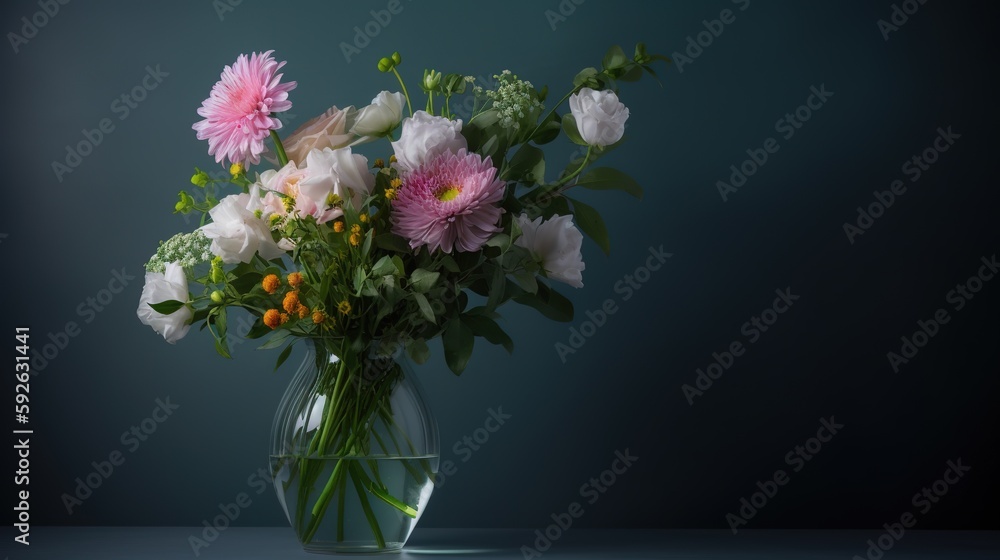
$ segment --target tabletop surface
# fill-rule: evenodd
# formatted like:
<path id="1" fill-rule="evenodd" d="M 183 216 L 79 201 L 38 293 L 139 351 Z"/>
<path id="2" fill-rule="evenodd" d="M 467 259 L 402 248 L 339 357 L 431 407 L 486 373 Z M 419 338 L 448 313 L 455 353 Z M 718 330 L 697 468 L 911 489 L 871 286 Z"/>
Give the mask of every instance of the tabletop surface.
<path id="1" fill-rule="evenodd" d="M 1000 532 L 936 531 L 907 531 L 896 539 L 878 531 L 740 531 L 737 536 L 728 531 L 688 530 L 596 530 L 572 528 L 547 545 L 532 529 L 425 529 L 416 530 L 404 551 L 391 557 L 414 559 L 446 558 L 451 559 L 616 559 L 715 560 L 719 559 L 884 560 L 944 559 L 953 560 L 997 560 L 1000 556 Z M 288 528 L 263 527 L 259 528 L 237 527 L 225 529 L 210 543 L 195 550 L 191 538 L 200 538 L 202 528 L 184 527 L 33 527 L 30 534 L 30 546 L 24 546 L 13 541 L 14 532 L 6 529 L 0 554 L 10 560 L 33 559 L 57 560 L 66 559 L 160 560 L 175 559 L 285 559 L 322 557 L 302 551 Z M 881 541 L 888 551 L 875 549 Z"/>

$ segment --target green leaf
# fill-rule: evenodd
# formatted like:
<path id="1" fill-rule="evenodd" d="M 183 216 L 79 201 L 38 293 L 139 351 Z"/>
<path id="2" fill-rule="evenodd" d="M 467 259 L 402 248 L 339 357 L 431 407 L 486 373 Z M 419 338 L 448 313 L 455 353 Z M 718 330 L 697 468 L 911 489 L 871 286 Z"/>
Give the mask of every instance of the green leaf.
<path id="1" fill-rule="evenodd" d="M 433 309 L 424 294 L 414 291 L 413 296 L 417 303 L 419 309 L 426 320 L 432 323 L 436 324 L 437 322 Z"/>
<path id="2" fill-rule="evenodd" d="M 483 315 L 469 314 L 463 314 L 461 317 L 463 322 L 470 327 L 473 333 L 484 338 L 489 342 L 496 345 L 502 345 L 509 352 L 513 352 L 513 341 L 509 336 L 493 319 Z"/>
<path id="3" fill-rule="evenodd" d="M 372 268 L 371 273 L 372 276 L 384 276 L 393 274 L 397 269 L 391 257 L 387 255 L 381 257 Z"/>
<path id="4" fill-rule="evenodd" d="M 367 278 L 366 274 L 363 267 L 359 265 L 355 270 L 353 278 L 353 284 L 356 296 L 361 294 L 361 292 L 364 286 L 364 283 Z"/>
<path id="5" fill-rule="evenodd" d="M 511 280 L 519 287 L 526 292 L 533 294 L 537 292 L 538 288 L 537 278 L 535 273 L 520 270 L 511 275 Z"/>
<path id="6" fill-rule="evenodd" d="M 615 45 L 611 47 L 603 58 L 602 65 L 605 70 L 613 70 L 620 69 L 626 66 L 630 61 L 620 46 Z"/>
<path id="7" fill-rule="evenodd" d="M 407 345 L 407 350 L 410 357 L 418 364 L 423 364 L 429 359 L 430 351 L 426 341 L 422 338 L 411 340 L 411 342 Z"/>
<path id="8" fill-rule="evenodd" d="M 218 307 L 219 311 L 217 312 L 214 320 L 214 324 L 218 333 L 219 338 L 225 338 L 227 334 L 227 307 Z"/>
<path id="9" fill-rule="evenodd" d="M 401 258 L 397 255 L 392 255 L 391 261 L 396 269 L 395 276 L 402 277 L 405 273 L 404 263 Z"/>
<path id="10" fill-rule="evenodd" d="M 559 115 L 553 111 L 538 125 L 536 130 L 531 138 L 524 141 L 531 141 L 538 145 L 543 145 L 552 141 L 557 138 L 561 129 L 561 121 Z"/>
<path id="11" fill-rule="evenodd" d="M 453 318 L 448 322 L 442 335 L 442 341 L 446 362 L 453 373 L 460 375 L 467 365 L 473 350 L 475 337 L 471 329 L 458 318 Z"/>
<path id="12" fill-rule="evenodd" d="M 225 358 L 229 359 L 231 357 L 226 340 L 225 339 L 215 338 L 215 348 L 218 353 Z"/>
<path id="13" fill-rule="evenodd" d="M 441 264 L 443 268 L 450 272 L 457 273 L 461 271 L 461 269 L 458 264 L 455 260 L 451 255 L 445 255 L 441 260 Z"/>
<path id="14" fill-rule="evenodd" d="M 432 272 L 422 268 L 417 268 L 410 274 L 410 283 L 414 290 L 422 294 L 427 292 L 434 287 L 440 276 L 440 272 Z"/>
<path id="15" fill-rule="evenodd" d="M 289 343 L 282 351 L 277 358 L 274 370 L 277 371 L 280 366 L 287 360 L 291 353 L 294 343 Z"/>
<path id="16" fill-rule="evenodd" d="M 529 144 L 525 144 L 521 146 L 510 160 L 509 164 L 502 178 L 506 180 L 518 181 L 526 183 L 543 183 L 545 168 L 544 154 L 542 150 Z"/>
<path id="17" fill-rule="evenodd" d="M 364 238 L 361 251 L 362 259 L 366 259 L 370 252 L 373 241 L 373 230 L 369 229 Z"/>
<path id="18" fill-rule="evenodd" d="M 334 266 L 332 265 L 327 268 L 322 280 L 320 290 L 320 300 L 325 301 L 327 297 L 334 274 L 333 275 Z"/>
<path id="19" fill-rule="evenodd" d="M 577 87 L 585 86 L 592 87 L 598 84 L 599 80 L 597 79 L 598 71 L 591 66 L 580 71 L 573 79 L 573 85 Z"/>
<path id="20" fill-rule="evenodd" d="M 489 288 L 488 300 L 486 306 L 489 311 L 495 310 L 502 302 L 506 281 L 506 274 L 502 267 L 493 265 L 492 268 L 484 264 L 483 271 L 489 279 Z"/>
<path id="21" fill-rule="evenodd" d="M 499 146 L 499 141 L 497 135 L 491 135 L 486 141 L 479 150 L 479 153 L 484 159 L 493 156 Z"/>
<path id="22" fill-rule="evenodd" d="M 250 272 L 240 276 L 229 283 L 237 292 L 243 294 L 247 293 L 262 281 L 263 275 L 258 272 Z"/>
<path id="23" fill-rule="evenodd" d="M 498 248 L 502 250 L 506 250 L 510 246 L 511 240 L 509 235 L 501 233 L 490 238 L 485 244 L 486 246 Z"/>
<path id="24" fill-rule="evenodd" d="M 149 303 L 149 306 L 158 313 L 165 315 L 170 315 L 185 305 L 184 302 L 173 300 L 167 300 L 159 303 Z"/>
<path id="25" fill-rule="evenodd" d="M 408 254 L 413 252 L 412 251 L 407 241 L 398 235 L 391 233 L 382 233 L 374 237 L 375 245 L 378 247 L 385 250 Z"/>
<path id="26" fill-rule="evenodd" d="M 586 141 L 584 141 L 578 130 L 575 119 L 571 113 L 566 113 L 562 118 L 562 128 L 564 132 L 571 141 L 576 144 L 585 146 L 588 145 Z"/>
<path id="27" fill-rule="evenodd" d="M 607 256 L 610 252 L 610 244 L 608 232 L 605 222 L 596 209 L 580 201 L 573 199 L 566 198 L 573 203 L 573 212 L 577 226 L 579 227 L 581 231 L 594 240 Z"/>
<path id="28" fill-rule="evenodd" d="M 263 344 L 256 349 L 260 350 L 264 350 L 276 348 L 283 344 L 290 335 L 291 337 L 291 332 L 287 330 L 281 330 L 277 332 Z"/>
<path id="29" fill-rule="evenodd" d="M 639 199 L 644 195 L 642 189 L 636 181 L 622 171 L 612 168 L 605 167 L 593 169 L 578 180 L 577 185 L 586 188 L 596 190 L 621 190 Z"/>
<path id="30" fill-rule="evenodd" d="M 539 283 L 537 294 L 522 293 L 512 298 L 517 302 L 534 308 L 547 317 L 553 320 L 561 322 L 569 322 L 573 320 L 573 307 L 572 302 L 544 283 Z"/>

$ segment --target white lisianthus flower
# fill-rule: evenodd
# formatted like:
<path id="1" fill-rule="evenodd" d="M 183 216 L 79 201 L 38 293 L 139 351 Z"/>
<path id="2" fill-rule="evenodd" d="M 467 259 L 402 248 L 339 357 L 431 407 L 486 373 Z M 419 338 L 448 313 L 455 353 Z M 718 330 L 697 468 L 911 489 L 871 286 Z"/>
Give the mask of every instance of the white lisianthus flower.
<path id="1" fill-rule="evenodd" d="M 273 238 L 263 211 L 263 203 L 259 194 L 259 187 L 255 185 L 250 193 L 242 193 L 225 197 L 209 211 L 212 221 L 199 229 L 206 237 L 212 240 L 211 249 L 212 253 L 222 258 L 225 263 L 249 263 L 256 252 L 267 261 L 285 254 L 285 250 L 279 247 Z"/>
<path id="2" fill-rule="evenodd" d="M 516 239 L 515 244 L 527 249 L 536 260 L 540 262 L 545 273 L 548 278 L 566 283 L 577 288 L 583 287 L 582 272 L 585 268 L 581 252 L 583 237 L 581 232 L 575 227 L 571 216 L 561 216 L 557 214 L 545 222 L 539 217 L 531 221 L 525 213 L 516 218 L 518 225 L 522 231 L 522 235 Z"/>
<path id="3" fill-rule="evenodd" d="M 461 149 L 468 149 L 467 141 L 461 133 L 462 125 L 461 119 L 453 120 L 432 115 L 424 111 L 416 111 L 414 115 L 403 120 L 401 136 L 399 140 L 391 143 L 397 160 L 396 167 L 403 172 L 408 172 L 436 156 L 446 152 L 456 153 Z"/>
<path id="4" fill-rule="evenodd" d="M 342 205 L 350 203 L 357 211 L 375 186 L 375 176 L 369 171 L 368 160 L 363 156 L 352 153 L 351 147 L 334 150 L 328 149 L 311 151 L 307 156 L 306 175 L 299 183 L 299 193 L 316 204 L 315 216 L 318 223 L 325 223 L 343 215 Z"/>
<path id="5" fill-rule="evenodd" d="M 169 343 L 173 344 L 185 336 L 190 328 L 190 322 L 193 316 L 192 310 L 185 305 L 169 315 L 160 314 L 148 304 L 174 300 L 186 303 L 189 298 L 187 279 L 183 267 L 175 262 L 165 264 L 164 272 L 145 272 L 145 282 L 137 311 L 137 315 L 142 323 L 151 327 Z"/>
<path id="6" fill-rule="evenodd" d="M 569 105 L 579 132 L 584 141 L 590 145 L 604 147 L 618 142 L 624 134 L 625 123 L 629 116 L 629 109 L 620 102 L 616 94 L 611 90 L 596 91 L 590 88 L 582 88 L 579 92 L 570 96 Z"/>
<path id="7" fill-rule="evenodd" d="M 371 104 L 359 110 L 356 116 L 351 132 L 358 136 L 382 137 L 390 133 L 401 122 L 405 97 L 401 92 L 391 93 L 387 91 L 382 91 L 372 100 Z"/>

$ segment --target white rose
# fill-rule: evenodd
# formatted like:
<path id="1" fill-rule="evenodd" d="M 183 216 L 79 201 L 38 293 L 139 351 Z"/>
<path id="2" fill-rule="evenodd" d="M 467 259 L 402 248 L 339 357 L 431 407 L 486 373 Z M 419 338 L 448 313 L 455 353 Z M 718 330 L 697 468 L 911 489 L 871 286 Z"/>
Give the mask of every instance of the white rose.
<path id="1" fill-rule="evenodd" d="M 399 141 L 391 142 L 397 161 L 396 166 L 403 172 L 409 171 L 438 155 L 445 152 L 457 153 L 461 149 L 467 149 L 467 140 L 461 135 L 462 123 L 461 119 L 453 121 L 446 118 L 431 115 L 424 111 L 417 111 L 414 115 L 403 120 L 401 135 Z"/>
<path id="2" fill-rule="evenodd" d="M 548 278 L 561 281 L 577 288 L 583 287 L 582 272 L 585 268 L 581 251 L 583 235 L 575 226 L 570 215 L 564 216 L 555 215 L 550 219 L 543 222 L 541 216 L 531 221 L 525 213 L 515 218 L 523 233 L 514 243 L 527 249 L 536 260 L 540 262 Z"/>
<path id="3" fill-rule="evenodd" d="M 387 91 L 383 91 L 373 99 L 371 104 L 361 109 L 357 114 L 351 132 L 359 136 L 381 137 L 390 133 L 401 121 L 403 106 L 405 102 L 405 97 L 401 92 L 391 93 Z"/>
<path id="4" fill-rule="evenodd" d="M 192 310 L 185 305 L 176 311 L 168 315 L 160 314 L 148 304 L 174 300 L 186 303 L 189 298 L 187 279 L 183 268 L 175 262 L 166 264 L 164 273 L 150 272 L 145 273 L 145 282 L 137 311 L 137 315 L 142 323 L 151 327 L 159 334 L 163 336 L 167 342 L 172 344 L 184 337 L 190 328 L 190 322 L 193 316 Z"/>
<path id="5" fill-rule="evenodd" d="M 361 210 L 360 206 L 375 186 L 375 177 L 369 170 L 367 159 L 363 156 L 352 153 L 351 148 L 332 150 L 328 148 L 321 151 L 313 150 L 306 157 L 306 177 L 298 183 L 300 194 L 315 202 L 319 215 L 314 215 L 319 223 L 324 223 L 343 215 L 343 211 L 337 206 L 331 206 L 331 197 L 338 197 L 344 203 L 349 203 L 357 210 Z"/>
<path id="6" fill-rule="evenodd" d="M 629 116 L 629 109 L 620 102 L 616 94 L 611 90 L 597 91 L 590 88 L 582 88 L 579 92 L 570 96 L 569 105 L 579 132 L 584 141 L 590 145 L 604 147 L 618 142 L 623 137 L 625 124 Z"/>
<path id="7" fill-rule="evenodd" d="M 209 211 L 212 222 L 200 228 L 204 235 L 212 240 L 211 249 L 212 253 L 222 258 L 225 263 L 250 262 L 256 252 L 267 261 L 276 258 L 286 253 L 273 239 L 267 220 L 267 216 L 262 213 L 260 217 L 255 214 L 255 210 L 263 210 L 264 206 L 259 193 L 259 188 L 255 185 L 250 193 L 227 196 Z"/>

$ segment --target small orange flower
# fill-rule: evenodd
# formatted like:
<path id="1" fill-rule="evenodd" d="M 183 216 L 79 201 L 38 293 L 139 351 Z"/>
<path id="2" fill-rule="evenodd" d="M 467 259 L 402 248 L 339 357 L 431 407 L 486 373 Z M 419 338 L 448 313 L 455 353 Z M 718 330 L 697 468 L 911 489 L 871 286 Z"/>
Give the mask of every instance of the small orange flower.
<path id="1" fill-rule="evenodd" d="M 381 158 L 376 158 L 374 161 L 373 168 L 378 168 L 380 169 L 385 167 L 385 163 L 383 159 Z"/>
<path id="2" fill-rule="evenodd" d="M 342 300 L 338 305 L 338 311 L 342 314 L 346 315 L 350 313 L 352 309 L 351 304 L 346 300 Z"/>
<path id="3" fill-rule="evenodd" d="M 299 291 L 291 291 L 286 294 L 283 301 L 283 307 L 286 312 L 291 313 L 295 313 L 300 305 L 299 296 Z"/>
<path id="4" fill-rule="evenodd" d="M 297 309 L 298 318 L 302 319 L 306 318 L 311 313 L 308 307 L 300 304 Z"/>
<path id="5" fill-rule="evenodd" d="M 274 274 L 269 274 L 263 278 L 262 283 L 262 287 L 267 293 L 272 294 L 278 289 L 281 284 L 281 282 L 278 276 Z"/>
<path id="6" fill-rule="evenodd" d="M 280 312 L 276 309 L 269 309 L 264 313 L 263 320 L 264 324 L 273 329 L 277 327 L 281 323 L 280 316 Z"/>
<path id="7" fill-rule="evenodd" d="M 280 324 L 284 324 L 288 321 L 290 317 L 287 313 L 281 313 L 280 316 Z"/>
<path id="8" fill-rule="evenodd" d="M 338 233 L 340 233 L 344 231 L 344 222 L 339 220 L 334 222 L 333 227 L 334 231 Z"/>
<path id="9" fill-rule="evenodd" d="M 361 231 L 361 226 L 358 224 L 353 224 L 351 227 L 351 233 L 355 234 L 359 234 Z"/>
<path id="10" fill-rule="evenodd" d="M 320 324 L 324 322 L 326 318 L 326 314 L 321 310 L 317 310 L 312 313 L 312 320 L 314 324 Z"/>
<path id="11" fill-rule="evenodd" d="M 298 272 L 293 272 L 288 275 L 287 280 L 288 284 L 293 288 L 297 288 L 304 282 L 302 275 Z"/>
<path id="12" fill-rule="evenodd" d="M 361 237 L 359 233 L 352 233 L 350 236 L 349 240 L 352 246 L 357 246 L 359 245 L 361 241 Z"/>
<path id="13" fill-rule="evenodd" d="M 361 213 L 359 216 L 359 220 L 363 223 L 367 223 L 369 219 L 369 217 L 367 213 Z"/>
<path id="14" fill-rule="evenodd" d="M 402 184 L 402 180 L 398 177 L 394 178 L 390 181 L 390 186 L 395 189 L 398 189 Z"/>

